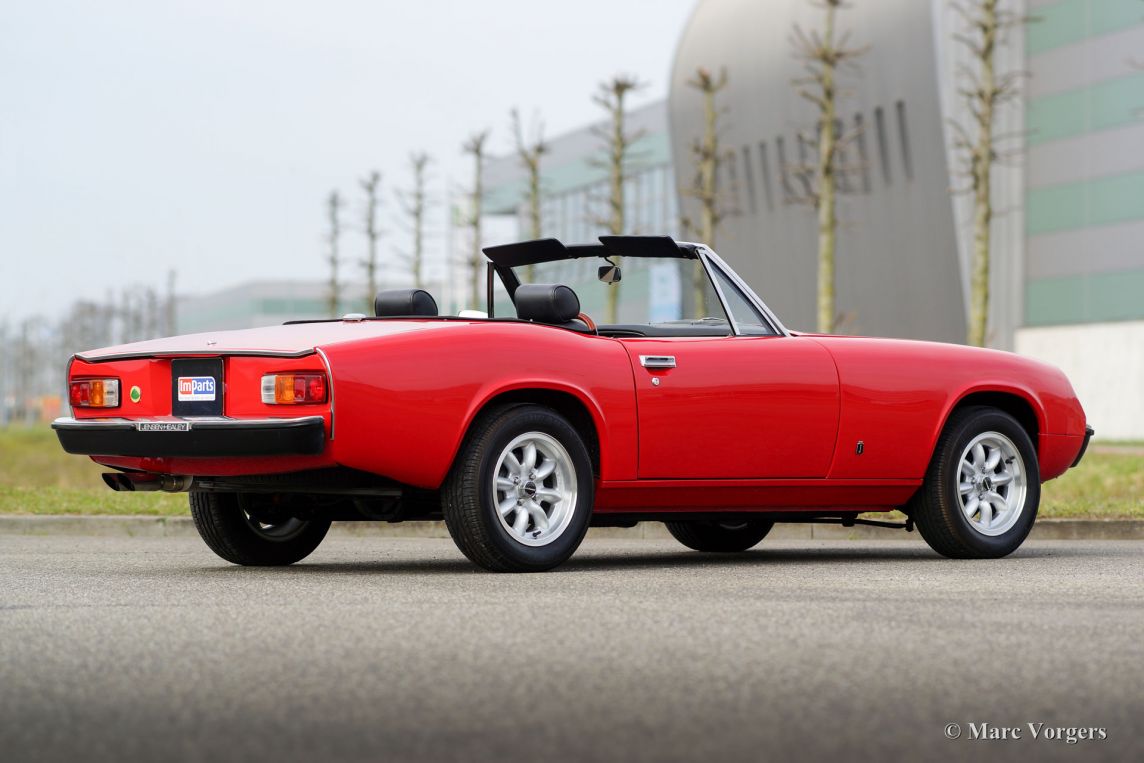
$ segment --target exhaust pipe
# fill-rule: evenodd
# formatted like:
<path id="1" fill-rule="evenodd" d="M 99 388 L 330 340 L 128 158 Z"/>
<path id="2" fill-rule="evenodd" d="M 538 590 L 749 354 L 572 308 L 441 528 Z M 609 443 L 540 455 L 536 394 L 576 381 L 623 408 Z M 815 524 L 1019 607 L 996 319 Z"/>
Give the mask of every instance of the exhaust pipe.
<path id="1" fill-rule="evenodd" d="M 152 492 L 159 491 L 172 493 L 185 492 L 191 490 L 194 484 L 194 477 L 187 475 L 176 475 L 141 473 L 116 473 L 102 473 L 102 478 L 110 489 L 120 492 Z"/>

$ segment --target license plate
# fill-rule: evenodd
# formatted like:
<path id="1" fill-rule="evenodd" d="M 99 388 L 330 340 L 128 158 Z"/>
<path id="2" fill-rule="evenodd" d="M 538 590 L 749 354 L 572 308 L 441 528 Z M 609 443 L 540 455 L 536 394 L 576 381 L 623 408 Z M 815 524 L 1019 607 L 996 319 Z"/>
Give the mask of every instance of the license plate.
<path id="1" fill-rule="evenodd" d="M 225 389 L 223 373 L 223 362 L 221 358 L 176 358 L 171 361 L 171 414 L 176 417 L 188 417 L 219 416 L 223 414 Z"/>
<path id="2" fill-rule="evenodd" d="M 146 432 L 185 432 L 191 430 L 191 422 L 183 421 L 185 422 L 136 422 L 135 427 L 137 431 Z"/>

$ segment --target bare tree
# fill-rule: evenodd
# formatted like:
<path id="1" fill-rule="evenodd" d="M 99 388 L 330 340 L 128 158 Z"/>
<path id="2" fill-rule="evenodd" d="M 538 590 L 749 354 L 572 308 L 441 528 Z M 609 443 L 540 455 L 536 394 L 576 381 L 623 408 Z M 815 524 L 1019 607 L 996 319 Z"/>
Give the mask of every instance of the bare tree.
<path id="1" fill-rule="evenodd" d="M 469 205 L 468 216 L 465 222 L 470 231 L 471 247 L 469 262 L 469 284 L 470 288 L 469 305 L 470 309 L 477 309 L 480 304 L 480 293 L 481 275 L 484 268 L 484 258 L 482 250 L 483 184 L 484 162 L 486 153 L 486 144 L 490 134 L 488 129 L 471 135 L 462 147 L 463 152 L 472 156 L 474 161 L 473 184 L 469 196 Z"/>
<path id="2" fill-rule="evenodd" d="M 14 357 L 14 353 L 9 343 L 9 329 L 7 317 L 0 324 L 0 430 L 8 427 L 9 415 L 8 399 L 9 395 L 9 378 Z"/>
<path id="3" fill-rule="evenodd" d="M 543 137 L 543 123 L 535 119 L 530 138 L 526 138 L 519 111 L 515 108 L 511 111 L 512 127 L 516 151 L 520 164 L 526 171 L 528 176 L 526 192 L 527 215 L 529 224 L 528 237 L 534 240 L 542 237 L 541 190 L 541 159 L 549 148 Z M 526 267 L 525 280 L 531 282 L 534 278 L 534 266 L 530 265 Z"/>
<path id="4" fill-rule="evenodd" d="M 375 170 L 365 178 L 359 180 L 359 185 L 365 193 L 365 204 L 363 212 L 363 231 L 367 240 L 367 255 L 360 263 L 366 274 L 367 287 L 365 300 L 368 312 L 377 293 L 378 287 L 377 271 L 378 267 L 378 244 L 382 233 L 378 224 L 378 211 L 380 204 L 380 194 L 381 174 Z"/>
<path id="5" fill-rule="evenodd" d="M 18 415 L 22 416 L 26 425 L 34 423 L 35 411 L 33 399 L 37 391 L 37 372 L 42 366 L 39 350 L 39 343 L 35 339 L 43 319 L 35 317 L 25 319 L 21 322 L 18 343 L 16 365 L 16 385 L 15 395 Z"/>
<path id="6" fill-rule="evenodd" d="M 640 138 L 642 134 L 628 132 L 626 125 L 626 98 L 632 92 L 645 86 L 634 77 L 625 75 L 616 75 L 610 80 L 600 84 L 592 100 L 608 112 L 608 121 L 595 132 L 604 140 L 605 154 L 604 166 L 608 169 L 609 181 L 608 216 L 606 221 L 610 233 L 617 235 L 625 233 L 625 186 L 627 165 L 632 144 Z M 617 323 L 620 282 L 614 282 L 609 287 L 605 323 Z M 618 265 L 621 258 L 614 258 Z"/>
<path id="7" fill-rule="evenodd" d="M 176 285 L 177 275 L 176 270 L 172 269 L 168 271 L 165 305 L 166 314 L 164 331 L 169 336 L 174 336 L 177 332 L 177 306 Z"/>
<path id="8" fill-rule="evenodd" d="M 341 231 L 341 221 L 340 214 L 344 203 L 338 191 L 334 189 L 327 198 L 327 218 L 328 222 L 327 243 L 327 262 L 329 266 L 329 275 L 327 299 L 328 312 L 331 317 L 337 317 L 340 300 L 340 286 L 338 275 L 340 259 L 339 250 Z"/>
<path id="9" fill-rule="evenodd" d="M 837 115 L 837 102 L 839 94 L 837 79 L 840 69 L 865 52 L 865 48 L 854 48 L 849 45 L 848 34 L 836 32 L 836 15 L 838 10 L 847 6 L 844 0 L 817 0 L 825 13 L 822 31 L 805 32 L 796 25 L 791 37 L 795 57 L 803 62 L 806 75 L 793 81 L 800 94 L 817 108 L 817 136 L 811 142 L 818 153 L 812 170 L 803 171 L 800 176 L 805 192 L 801 200 L 812 204 L 817 213 L 818 258 L 817 301 L 817 327 L 819 332 L 828 333 L 834 330 L 836 322 L 835 293 L 835 265 L 837 226 L 836 200 L 841 137 Z"/>
<path id="10" fill-rule="evenodd" d="M 999 156 L 997 142 L 1004 137 L 995 134 L 995 118 L 998 107 L 1017 96 L 1023 72 L 1009 72 L 998 75 L 994 56 L 1008 29 L 1027 23 L 1029 18 L 1001 7 L 1003 0 L 966 0 L 952 4 L 967 26 L 967 33 L 954 35 L 972 54 L 974 67 L 961 67 L 959 73 L 965 84 L 959 91 L 966 101 L 972 124 L 968 128 L 952 119 L 955 146 L 962 152 L 973 198 L 973 247 L 970 275 L 970 308 L 967 344 L 982 347 L 987 339 L 991 254 L 991 228 L 993 213 L 991 175 Z"/>
<path id="11" fill-rule="evenodd" d="M 408 157 L 413 178 L 411 189 L 398 193 L 403 210 L 409 219 L 409 227 L 412 239 L 412 252 L 406 257 L 414 278 L 414 283 L 417 288 L 423 287 L 425 221 L 429 203 L 426 189 L 427 169 L 432 159 L 426 152 L 415 152 Z"/>
<path id="12" fill-rule="evenodd" d="M 693 142 L 692 151 L 696 169 L 695 178 L 691 187 L 685 190 L 684 194 L 695 198 L 699 205 L 699 223 L 697 232 L 700 241 L 714 248 L 718 228 L 725 215 L 721 202 L 719 183 L 721 163 L 727 158 L 720 148 L 718 119 L 722 112 L 716 106 L 716 94 L 726 86 L 728 79 L 726 69 L 722 69 L 716 79 L 708 69 L 700 67 L 687 84 L 702 93 L 704 113 L 704 135 Z M 707 315 L 705 280 L 701 263 L 695 261 L 692 278 L 697 315 Z M 685 220 L 685 227 L 691 227 L 690 220 Z"/>

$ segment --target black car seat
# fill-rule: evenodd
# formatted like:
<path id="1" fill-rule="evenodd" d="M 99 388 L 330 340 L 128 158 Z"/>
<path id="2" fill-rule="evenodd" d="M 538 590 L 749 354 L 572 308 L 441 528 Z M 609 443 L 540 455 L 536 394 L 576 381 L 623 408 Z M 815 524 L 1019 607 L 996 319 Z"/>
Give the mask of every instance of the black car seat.
<path id="1" fill-rule="evenodd" d="M 514 300 L 518 318 L 524 320 L 556 326 L 586 333 L 592 333 L 592 329 L 583 321 L 578 318 L 580 314 L 580 303 L 577 295 L 570 287 L 560 284 L 525 284 L 518 287 L 514 295 Z"/>
<path id="2" fill-rule="evenodd" d="M 432 317 L 438 315 L 438 306 L 431 294 L 423 289 L 409 288 L 411 289 L 393 289 L 380 291 L 376 296 L 374 303 L 375 315 L 379 317 Z"/>

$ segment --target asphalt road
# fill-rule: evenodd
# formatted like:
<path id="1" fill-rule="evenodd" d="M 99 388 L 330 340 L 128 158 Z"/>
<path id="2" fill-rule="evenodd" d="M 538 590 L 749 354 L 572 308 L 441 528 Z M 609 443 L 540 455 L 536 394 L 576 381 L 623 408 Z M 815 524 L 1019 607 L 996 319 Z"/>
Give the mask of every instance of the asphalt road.
<path id="1" fill-rule="evenodd" d="M 517 577 L 476 572 L 444 539 L 332 538 L 307 562 L 285 570 L 240 569 L 218 561 L 197 540 L 0 536 L 0 760 L 31 760 L 602 760 L 695 760 L 956 758 L 1140 760 L 1144 746 L 1144 542 L 1038 542 L 1001 561 L 957 562 L 939 559 L 916 541 L 765 541 L 759 550 L 736 557 L 711 557 L 681 550 L 670 541 L 589 540 L 570 564 L 553 573 Z M 1032 738 L 1028 725 L 1105 728 L 1106 739 L 1066 742 Z M 972 741 L 970 723 L 1022 727 L 1021 740 Z M 964 729 L 956 741 L 944 737 L 950 722 Z"/>

